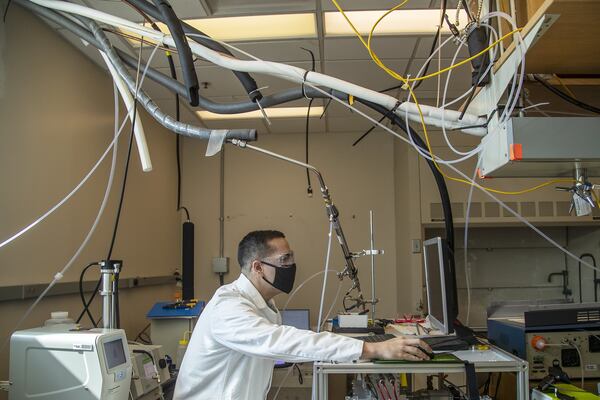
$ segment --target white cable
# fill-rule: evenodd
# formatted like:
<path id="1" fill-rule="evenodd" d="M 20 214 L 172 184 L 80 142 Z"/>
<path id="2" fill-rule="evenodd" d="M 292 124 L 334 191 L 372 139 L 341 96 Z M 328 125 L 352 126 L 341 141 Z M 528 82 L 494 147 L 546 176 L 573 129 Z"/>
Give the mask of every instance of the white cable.
<path id="1" fill-rule="evenodd" d="M 326 271 L 322 270 L 315 273 L 306 279 L 290 293 L 284 306 L 281 310 L 286 310 L 291 300 L 295 295 L 297 292 L 301 290 L 303 286 L 309 282 L 309 281 L 322 274 Z M 334 273 L 336 274 L 340 271 L 334 270 L 330 270 L 329 273 Z"/>
<path id="2" fill-rule="evenodd" d="M 29 316 L 33 310 L 45 296 L 55 285 L 59 281 L 63 278 L 64 274 L 79 255 L 88 242 L 96 228 L 99 221 L 103 213 L 108 200 L 114 176 L 117 157 L 117 142 L 113 141 L 113 153 L 111 166 L 108 181 L 103 199 L 96 217 L 91 228 L 82 243 L 77 250 L 74 255 L 60 272 L 56 273 L 53 279 L 50 283 L 26 311 L 17 323 L 13 331 L 18 330 L 22 324 Z M 115 83 L 114 87 L 115 115 L 114 140 L 116 140 L 120 132 L 125 125 L 124 123 L 121 125 L 121 129 L 118 129 L 118 106 L 119 102 L 118 97 L 118 90 Z M 4 349 L 10 340 L 10 335 L 4 343 L 2 347 L 2 351 Z"/>
<path id="3" fill-rule="evenodd" d="M 99 51 L 103 59 L 106 64 L 124 102 L 129 113 L 132 124 L 134 124 L 134 134 L 143 171 L 146 172 L 152 171 L 152 165 L 144 129 L 140 117 L 140 113 L 135 112 L 135 122 L 133 116 L 134 100 L 125 83 L 112 64 L 105 52 Z"/>
<path id="4" fill-rule="evenodd" d="M 442 102 L 444 109 L 448 105 L 452 104 L 471 94 L 473 89 L 471 87 L 461 96 L 449 103 L 446 103 L 446 98 L 449 84 L 453 69 L 448 71 L 445 82 Z M 462 152 L 453 147 L 446 130 L 442 122 L 442 128 L 443 136 L 449 148 L 458 155 L 469 155 L 478 154 L 481 148 L 481 143 L 474 149 L 467 152 Z M 479 82 L 481 82 L 490 72 L 493 66 L 493 62 L 490 61 L 489 64 L 484 72 L 480 77 Z M 498 37 L 496 30 L 491 26 L 487 24 L 480 24 L 483 26 L 488 27 L 493 34 L 492 42 L 496 41 Z M 459 45 L 450 64 L 454 65 L 461 49 Z M 494 60 L 496 54 L 495 47 L 490 50 L 489 60 Z M 461 46 L 465 44 L 461 42 Z"/>
<path id="5" fill-rule="evenodd" d="M 581 350 L 578 345 L 572 342 L 568 342 L 568 343 L 571 347 L 575 348 L 579 356 L 580 365 L 581 369 L 581 389 L 584 390 L 585 375 L 584 377 L 585 371 L 584 366 L 584 362 Z"/>
<path id="6" fill-rule="evenodd" d="M 471 279 L 470 270 L 468 264 L 468 232 L 470 216 L 470 212 L 472 201 L 472 195 L 474 187 L 470 185 L 467 203 L 465 220 L 464 235 L 464 264 L 465 282 L 467 294 L 467 305 L 466 326 L 469 326 L 471 306 Z M 477 175 L 477 172 L 479 168 L 480 160 L 477 161 L 473 174 L 472 180 L 474 181 Z"/>
<path id="7" fill-rule="evenodd" d="M 320 302 L 317 328 L 317 332 L 320 332 L 322 324 L 321 324 L 323 313 L 323 308 L 328 275 L 327 275 L 329 268 L 330 255 L 331 251 L 332 233 L 333 229 L 333 221 L 330 221 L 329 228 L 328 240 L 326 256 L 324 272 L 322 288 Z"/>
<path id="8" fill-rule="evenodd" d="M 327 321 L 334 307 L 337 302 L 337 300 L 341 291 L 342 283 L 342 281 L 338 281 L 338 285 L 336 293 L 329 309 L 327 313 L 323 319 L 321 323 L 321 329 L 323 329 L 323 327 Z"/>
<path id="9" fill-rule="evenodd" d="M 0 248 L 1 248 L 10 243 L 43 221 L 71 198 L 87 181 L 94 173 L 99 166 L 103 161 L 118 140 L 118 136 L 113 138 L 113 140 L 92 168 L 67 196 L 66 196 L 41 216 L 25 227 L 0 243 Z M 145 76 L 150 62 L 148 62 L 145 69 L 140 82 L 140 88 Z M 122 125 L 118 131 L 120 136 L 120 134 L 126 122 L 125 118 Z M 156 46 L 149 59 L 151 61 L 158 47 Z"/>
<path id="10" fill-rule="evenodd" d="M 87 7 L 63 1 L 53 0 L 29 0 L 33 3 L 44 7 L 79 15 L 123 29 L 155 40 L 159 42 L 158 44 L 162 43 L 163 39 L 166 35 L 163 33 L 130 21 L 126 19 L 122 18 Z"/>
<path id="11" fill-rule="evenodd" d="M 529 109 L 534 108 L 538 109 L 539 106 L 548 105 L 551 103 L 549 102 L 540 102 L 542 103 L 532 104 L 530 106 L 522 108 L 520 111 L 524 111 Z"/>
<path id="12" fill-rule="evenodd" d="M 119 118 L 118 97 L 118 89 L 116 83 L 114 83 L 115 113 L 114 137 L 108 149 L 113 148 L 113 155 L 109 178 L 103 199 L 96 217 L 89 231 L 84 240 L 74 254 L 61 271 L 56 273 L 53 279 L 41 294 L 35 300 L 18 322 L 13 331 L 18 330 L 21 325 L 29 316 L 35 308 L 47 294 L 64 276 L 64 275 L 70 268 L 86 246 L 96 229 L 102 215 L 107 204 L 114 176 L 116 163 L 118 138 L 125 125 L 128 118 L 131 118 L 129 113 L 125 116 L 119 128 L 118 125 Z M 145 75 L 158 47 L 158 44 L 151 54 L 143 74 L 139 82 L 139 86 L 142 85 Z M 0 351 L 6 347 L 10 340 L 10 336 L 4 343 Z M 139 69 L 137 74 L 139 77 Z"/>
<path id="13" fill-rule="evenodd" d="M 520 32 L 517 32 L 513 35 L 517 42 L 515 50 L 520 52 L 520 63 L 516 63 L 518 68 L 519 64 L 521 72 L 515 92 L 515 85 L 517 78 L 516 70 L 513 76 L 511 90 L 508 96 L 506 105 L 502 115 L 498 120 L 499 122 L 499 126 L 501 126 L 511 117 L 512 113 L 518 102 L 525 75 L 525 53 L 528 51 Z M 509 15 L 503 12 L 495 11 L 496 12 L 491 12 L 482 18 L 484 21 L 495 17 L 499 17 L 505 19 L 511 24 L 512 30 L 517 30 L 517 25 L 513 18 Z"/>
<path id="14" fill-rule="evenodd" d="M 538 104 L 534 104 L 527 98 L 526 97 L 525 102 L 526 102 L 531 106 L 526 108 L 533 108 L 546 117 L 550 117 L 550 115 L 548 114 L 543 110 L 538 107 Z"/>
<path id="15" fill-rule="evenodd" d="M 309 71 L 288 65 L 274 62 L 239 60 L 208 48 L 196 42 L 188 42 L 193 53 L 219 66 L 229 69 L 243 72 L 258 73 L 276 76 L 297 83 L 309 83 L 328 87 L 375 103 L 388 109 L 393 109 L 398 101 L 394 97 L 365 88 L 352 83 L 313 71 Z M 52 9 L 70 12 L 88 17 L 122 29 L 155 39 L 161 43 L 176 47 L 172 37 L 138 25 L 130 21 L 97 10 L 58 0 L 30 0 L 35 3 Z M 460 112 L 446 109 L 446 124 L 448 129 L 459 129 L 464 126 L 480 125 L 485 123 L 485 119 L 466 113 L 462 121 L 458 120 Z M 443 111 L 435 107 L 424 105 L 420 109 L 428 123 L 440 127 L 440 118 Z M 399 116 L 401 112 L 408 111 L 411 119 L 416 121 L 420 120 L 419 111 L 413 104 L 401 104 L 396 111 Z M 478 136 L 486 135 L 486 128 L 470 128 L 462 131 Z M 201 36 L 203 35 L 188 34 L 188 36 Z"/>

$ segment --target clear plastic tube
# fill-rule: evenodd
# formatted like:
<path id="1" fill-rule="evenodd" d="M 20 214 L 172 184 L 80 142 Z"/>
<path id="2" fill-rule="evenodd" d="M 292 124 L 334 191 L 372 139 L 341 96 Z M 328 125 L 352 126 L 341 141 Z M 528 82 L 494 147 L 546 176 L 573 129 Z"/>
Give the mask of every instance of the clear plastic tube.
<path id="1" fill-rule="evenodd" d="M 52 214 L 70 199 L 88 180 L 94 173 L 106 157 L 112 148 L 118 140 L 118 136 L 116 136 L 92 168 L 76 186 L 61 200 L 42 215 L 31 223 L 14 234 L 0 243 L 0 248 L 4 247 L 24 234 L 46 219 L 46 218 Z M 140 86 L 144 79 L 148 66 L 151 64 L 148 62 L 141 79 Z M 151 61 L 158 47 L 156 46 L 149 59 Z M 119 135 L 127 120 L 125 119 L 123 122 L 121 129 L 119 129 Z"/>
<path id="2" fill-rule="evenodd" d="M 23 315 L 18 322 L 13 330 L 14 331 L 18 330 L 22 324 L 29 316 L 35 308 L 47 294 L 64 276 L 87 245 L 92 236 L 95 231 L 107 204 L 116 168 L 117 150 L 118 138 L 130 116 L 128 112 L 120 126 L 118 126 L 119 117 L 118 98 L 118 89 L 116 83 L 114 83 L 115 109 L 115 116 L 114 137 L 109 148 L 113 148 L 113 153 L 112 162 L 107 185 L 103 199 L 96 217 L 88 233 L 79 247 L 74 254 L 61 271 L 56 273 L 53 279 L 45 289 L 36 299 Z M 143 74 L 139 82 L 139 86 L 141 86 L 148 68 L 158 47 L 157 45 L 150 56 Z M 4 349 L 10 340 L 9 336 L 1 348 Z"/>
<path id="3" fill-rule="evenodd" d="M 470 216 L 470 212 L 472 201 L 472 197 L 474 186 L 470 185 L 468 194 L 466 211 L 464 233 L 464 264 L 465 282 L 467 294 L 467 304 L 466 325 L 469 326 L 471 306 L 471 279 L 470 270 L 468 264 L 468 232 Z M 477 175 L 477 172 L 479 168 L 480 160 L 478 160 L 474 170 L 472 180 L 474 181 Z"/>
<path id="4" fill-rule="evenodd" d="M 472 88 L 471 88 L 458 98 L 447 104 L 446 103 L 446 98 L 450 80 L 453 70 L 449 70 L 446 77 L 442 100 L 443 108 L 447 107 L 447 105 L 453 104 L 461 100 L 472 92 Z M 449 148 L 455 153 L 459 155 L 471 155 L 478 154 L 481 149 L 481 144 L 474 149 L 466 152 L 461 152 L 454 147 L 448 137 L 446 129 L 442 122 L 442 128 L 443 136 Z M 486 24 L 480 24 L 486 27 L 495 35 L 491 42 L 496 42 L 498 35 L 493 26 Z M 493 66 L 491 61 L 488 66 L 480 78 L 480 81 L 484 79 L 487 74 L 489 74 Z M 455 53 L 450 65 L 454 65 L 460 52 L 460 46 Z M 490 60 L 494 60 L 496 53 L 495 48 L 490 50 Z M 442 114 L 442 121 L 444 121 L 444 114 Z"/>
<path id="5" fill-rule="evenodd" d="M 241 60 L 221 54 L 193 41 L 189 45 L 194 54 L 222 67 L 239 71 L 260 73 L 277 76 L 296 83 L 309 83 L 328 87 L 348 93 L 356 97 L 371 101 L 388 109 L 392 109 L 397 101 L 394 97 L 339 79 L 313 71 L 306 71 L 300 68 L 280 63 L 262 61 L 258 63 L 251 61 Z M 142 27 L 130 21 L 104 12 L 58 0 L 32 0 L 37 4 L 51 9 L 64 11 L 85 16 L 128 31 L 156 39 L 160 43 L 175 46 L 173 38 L 167 34 L 158 33 L 150 29 Z M 439 127 L 441 123 L 439 116 L 440 112 L 438 108 L 425 105 L 421 106 L 420 113 L 412 104 L 401 104 L 396 111 L 399 115 L 406 108 L 412 120 L 419 121 L 421 111 L 429 123 Z M 467 114 L 463 115 L 463 119 L 459 120 L 461 113 L 454 111 L 447 111 L 447 126 L 453 129 L 459 129 L 463 127 L 484 124 L 484 119 L 475 115 Z M 486 133 L 485 128 L 465 128 L 464 132 L 480 136 Z M 187 36 L 205 37 L 204 35 L 188 34 Z"/>
<path id="6" fill-rule="evenodd" d="M 323 277 L 323 281 L 320 302 L 318 318 L 317 331 L 319 333 L 322 325 L 321 320 L 322 322 L 323 308 L 326 288 L 327 286 L 327 281 L 329 266 L 330 257 L 331 249 L 332 235 L 333 227 L 333 223 L 334 222 L 330 221 L 329 228 L 328 240 L 324 272 Z"/>
<path id="7" fill-rule="evenodd" d="M 62 279 L 65 272 L 72 264 L 76 256 L 77 258 L 91 237 L 96 228 L 99 221 L 104 211 L 111 189 L 114 176 L 117 158 L 117 145 L 116 141 L 112 147 L 113 153 L 109 176 L 103 199 L 100 206 L 99 210 L 90 230 L 82 243 L 65 267 L 59 272 L 55 274 L 54 278 L 41 294 L 36 299 L 19 320 L 13 330 L 14 331 L 18 330 L 22 324 L 50 290 L 54 287 L 56 283 Z M 115 117 L 114 138 L 117 139 L 120 132 L 118 129 L 118 116 L 119 110 L 118 89 L 114 83 Z M 10 335 L 4 343 L 2 347 L 2 352 L 10 340 Z M 123 122 L 121 129 L 126 125 Z"/>

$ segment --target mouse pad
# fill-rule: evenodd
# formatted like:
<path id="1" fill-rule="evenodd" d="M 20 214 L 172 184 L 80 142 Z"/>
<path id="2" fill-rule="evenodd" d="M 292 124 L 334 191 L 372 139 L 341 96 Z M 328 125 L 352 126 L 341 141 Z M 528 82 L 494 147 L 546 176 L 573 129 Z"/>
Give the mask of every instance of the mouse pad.
<path id="1" fill-rule="evenodd" d="M 451 353 L 440 353 L 435 355 L 434 359 L 420 361 L 402 360 L 383 360 L 377 359 L 373 360 L 374 363 L 381 364 L 387 364 L 410 363 L 419 363 L 428 362 L 451 363 L 459 363 L 463 364 L 464 362 L 457 357 Z"/>

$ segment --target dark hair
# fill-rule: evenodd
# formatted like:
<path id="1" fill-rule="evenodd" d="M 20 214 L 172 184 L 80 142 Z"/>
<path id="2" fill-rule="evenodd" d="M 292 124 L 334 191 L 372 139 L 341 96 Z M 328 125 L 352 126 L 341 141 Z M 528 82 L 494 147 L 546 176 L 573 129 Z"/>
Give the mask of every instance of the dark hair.
<path id="1" fill-rule="evenodd" d="M 269 256 L 273 250 L 269 243 L 272 239 L 281 238 L 285 238 L 285 236 L 282 232 L 274 230 L 264 230 L 262 231 L 254 231 L 247 234 L 240 242 L 238 246 L 238 262 L 242 270 L 250 262 L 255 259 L 261 259 Z"/>

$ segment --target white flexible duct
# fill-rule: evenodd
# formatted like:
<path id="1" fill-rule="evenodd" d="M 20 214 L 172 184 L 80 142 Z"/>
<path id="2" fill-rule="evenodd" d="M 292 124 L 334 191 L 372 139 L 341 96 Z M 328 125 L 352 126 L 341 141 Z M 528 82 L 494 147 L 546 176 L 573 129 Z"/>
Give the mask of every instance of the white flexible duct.
<path id="1" fill-rule="evenodd" d="M 117 72 L 106 54 L 102 50 L 100 53 L 107 66 L 112 77 L 125 104 L 129 114 L 132 124 L 134 124 L 134 134 L 143 171 L 146 172 L 152 171 L 152 164 L 143 127 L 138 113 L 135 113 L 135 122 L 133 115 L 134 101 L 125 83 Z"/>
<path id="2" fill-rule="evenodd" d="M 370 101 L 389 109 L 394 109 L 398 100 L 391 96 L 371 90 L 337 78 L 284 64 L 273 62 L 262 62 L 239 60 L 212 50 L 194 42 L 189 42 L 190 48 L 194 54 L 222 67 L 233 70 L 252 73 L 259 73 L 276 76 L 300 84 L 305 82 L 330 88 Z M 89 8 L 58 0 L 29 0 L 36 4 L 53 9 L 82 15 L 95 20 L 148 37 L 170 46 L 175 46 L 175 42 L 171 36 L 140 26 L 128 20 Z M 420 108 L 426 124 L 442 127 L 441 119 L 443 114 L 446 121 L 444 126 L 448 129 L 459 129 L 464 126 L 483 125 L 487 120 L 467 113 L 462 120 L 459 120 L 460 112 L 452 110 L 445 110 L 422 104 Z M 403 103 L 394 111 L 400 116 L 408 112 L 410 120 L 420 121 L 419 111 L 416 105 Z M 477 136 L 484 136 L 487 132 L 486 128 L 470 128 L 462 131 Z"/>

